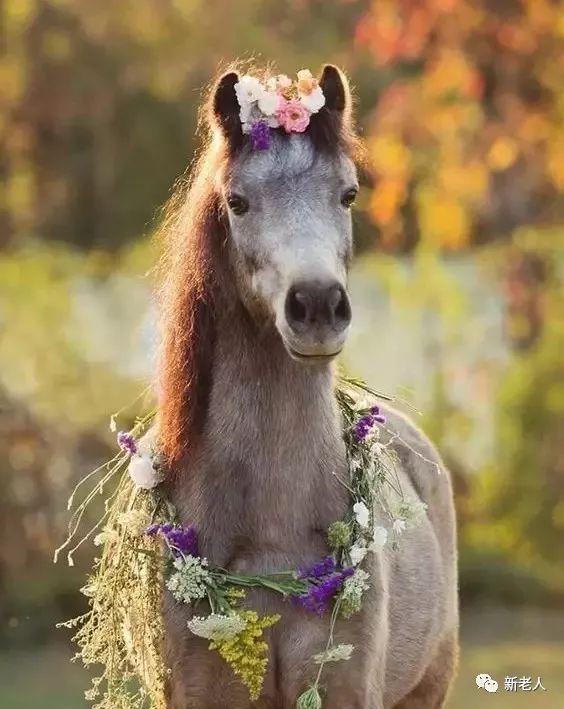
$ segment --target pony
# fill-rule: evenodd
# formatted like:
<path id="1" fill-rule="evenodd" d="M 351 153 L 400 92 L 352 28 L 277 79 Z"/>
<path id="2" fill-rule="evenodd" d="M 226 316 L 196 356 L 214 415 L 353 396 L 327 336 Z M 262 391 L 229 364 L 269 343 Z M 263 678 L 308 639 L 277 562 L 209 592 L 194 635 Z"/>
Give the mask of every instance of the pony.
<path id="1" fill-rule="evenodd" d="M 346 457 L 339 411 L 334 392 L 334 360 L 346 341 L 353 311 L 347 289 L 347 273 L 352 253 L 351 205 L 359 188 L 355 163 L 359 144 L 352 125 L 350 87 L 338 67 L 325 65 L 319 78 L 326 102 L 304 133 L 285 134 L 277 128 L 268 150 L 253 151 L 242 131 L 235 88 L 240 76 L 235 69 L 224 73 L 213 86 L 203 113 L 207 139 L 190 181 L 182 184 L 164 221 L 165 252 L 162 269 L 158 423 L 159 445 L 170 469 L 169 494 L 181 522 L 198 527 L 202 553 L 216 565 L 242 573 L 268 573 L 307 564 L 327 554 L 325 531 L 330 523 L 343 517 L 348 495 L 336 478 L 346 474 Z M 455 518 L 450 477 L 433 445 L 402 414 L 387 410 L 402 487 L 407 495 L 428 505 L 424 522 L 403 534 L 397 550 L 388 545 L 372 557 L 370 587 L 360 614 L 336 623 L 337 641 L 355 645 L 352 660 L 332 665 L 327 674 L 325 706 L 331 709 L 428 709 L 444 706 L 456 666 L 458 630 Z M 269 663 L 262 696 L 253 704 L 228 667 L 185 627 L 192 611 L 164 593 L 165 660 L 169 669 L 167 700 L 169 709 L 269 708 L 290 709 L 317 671 L 308 660 L 325 643 L 328 619 L 309 614 L 260 589 L 249 593 L 253 608 L 262 613 L 280 613 L 283 619 L 269 631 Z"/>

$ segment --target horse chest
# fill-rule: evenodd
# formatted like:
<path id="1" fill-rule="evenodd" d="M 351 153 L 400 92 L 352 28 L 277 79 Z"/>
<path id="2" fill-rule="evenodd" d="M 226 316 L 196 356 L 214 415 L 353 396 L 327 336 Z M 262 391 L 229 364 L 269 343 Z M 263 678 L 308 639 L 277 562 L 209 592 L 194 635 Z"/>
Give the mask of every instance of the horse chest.
<path id="1" fill-rule="evenodd" d="M 200 465 L 197 475 L 187 477 L 192 483 L 177 490 L 175 502 L 183 522 L 195 524 L 200 531 L 202 552 L 216 563 L 242 568 L 265 569 L 285 568 L 289 559 L 296 559 L 300 563 L 307 558 L 327 553 L 325 534 L 330 523 L 342 517 L 347 507 L 347 491 L 339 484 L 333 471 L 339 472 L 346 463 L 337 448 L 331 455 L 325 454 L 324 459 L 312 460 L 305 456 L 253 455 Z"/>

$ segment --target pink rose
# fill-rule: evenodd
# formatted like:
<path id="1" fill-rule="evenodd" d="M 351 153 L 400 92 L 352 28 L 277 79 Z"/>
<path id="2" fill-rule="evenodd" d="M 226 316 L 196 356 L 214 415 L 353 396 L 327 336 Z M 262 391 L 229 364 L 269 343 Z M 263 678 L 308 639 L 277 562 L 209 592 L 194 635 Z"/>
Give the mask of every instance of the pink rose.
<path id="1" fill-rule="evenodd" d="M 305 131 L 309 124 L 310 118 L 310 111 L 297 99 L 293 99 L 287 100 L 281 97 L 278 108 L 276 112 L 276 118 L 278 119 L 279 125 L 283 127 L 287 133 L 294 132 L 300 133 Z"/>

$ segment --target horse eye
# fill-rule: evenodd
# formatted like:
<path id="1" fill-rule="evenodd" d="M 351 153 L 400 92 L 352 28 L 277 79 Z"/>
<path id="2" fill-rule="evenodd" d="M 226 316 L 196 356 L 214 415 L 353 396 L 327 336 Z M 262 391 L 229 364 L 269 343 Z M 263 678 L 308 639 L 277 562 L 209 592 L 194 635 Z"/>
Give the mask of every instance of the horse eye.
<path id="1" fill-rule="evenodd" d="M 228 206 L 234 214 L 239 216 L 244 214 L 248 211 L 249 207 L 249 202 L 243 197 L 239 195 L 235 194 L 230 194 L 227 199 Z"/>
<path id="2" fill-rule="evenodd" d="M 358 188 L 351 188 L 345 192 L 342 197 L 341 200 L 342 205 L 346 208 L 348 208 L 352 205 L 356 198 L 358 192 Z"/>

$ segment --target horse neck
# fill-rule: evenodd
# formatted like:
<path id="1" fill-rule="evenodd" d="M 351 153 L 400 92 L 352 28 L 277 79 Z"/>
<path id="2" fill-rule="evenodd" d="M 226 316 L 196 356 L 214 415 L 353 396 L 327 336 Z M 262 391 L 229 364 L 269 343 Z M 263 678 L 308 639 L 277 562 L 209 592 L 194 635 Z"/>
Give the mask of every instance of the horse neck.
<path id="1" fill-rule="evenodd" d="M 308 366 L 291 359 L 273 325 L 257 327 L 241 307 L 218 318 L 211 390 L 205 436 L 221 450 L 226 446 L 247 458 L 281 460 L 286 456 L 289 464 L 296 459 L 309 461 L 311 451 L 322 445 L 333 445 L 340 441 L 339 420 L 333 389 L 333 371 L 329 365 Z M 280 475 L 284 472 L 272 470 Z"/>
<path id="2" fill-rule="evenodd" d="M 280 568 L 294 558 L 303 560 L 304 546 L 309 544 L 313 557 L 324 552 L 324 535 L 314 532 L 315 542 L 306 542 L 314 530 L 324 530 L 333 521 L 343 516 L 346 501 L 342 487 L 333 473 L 344 474 L 345 456 L 338 412 L 333 390 L 333 375 L 330 366 L 309 367 L 291 360 L 273 327 L 258 330 L 243 313 L 231 313 L 217 322 L 213 375 L 205 427 L 193 468 L 176 501 L 184 517 L 197 523 L 205 552 L 218 563 L 229 564 L 253 554 L 252 550 L 268 548 L 273 552 L 265 567 Z M 246 539 L 243 550 L 234 548 L 234 539 Z"/>

